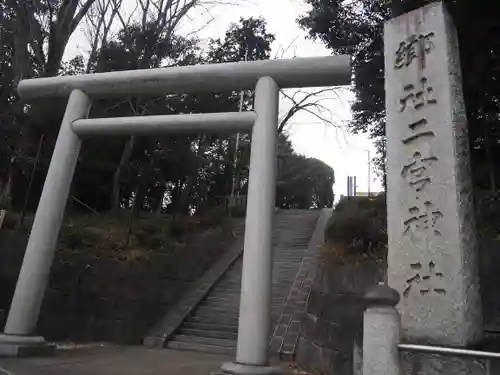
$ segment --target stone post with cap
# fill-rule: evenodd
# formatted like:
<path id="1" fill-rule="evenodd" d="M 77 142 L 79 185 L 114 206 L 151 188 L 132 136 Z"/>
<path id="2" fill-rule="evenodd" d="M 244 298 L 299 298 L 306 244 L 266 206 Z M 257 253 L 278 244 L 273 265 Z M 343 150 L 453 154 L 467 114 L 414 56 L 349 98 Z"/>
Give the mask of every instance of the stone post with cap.
<path id="1" fill-rule="evenodd" d="M 364 313 L 363 326 L 363 375 L 401 375 L 402 373 L 398 345 L 400 340 L 401 324 L 400 316 L 395 307 L 398 303 L 400 299 L 399 293 L 393 289 L 386 285 L 378 285 L 369 289 L 365 296 L 367 307 Z"/>

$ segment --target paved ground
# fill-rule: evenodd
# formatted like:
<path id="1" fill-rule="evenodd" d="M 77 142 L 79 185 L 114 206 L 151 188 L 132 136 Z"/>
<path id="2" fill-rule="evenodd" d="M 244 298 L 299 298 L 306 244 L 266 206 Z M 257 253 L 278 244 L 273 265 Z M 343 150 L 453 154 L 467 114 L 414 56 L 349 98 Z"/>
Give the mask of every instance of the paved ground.
<path id="1" fill-rule="evenodd" d="M 142 346 L 128 347 L 103 346 L 99 347 L 59 350 L 56 356 L 52 357 L 12 359 L 8 358 L 0 358 L 0 375 L 208 375 L 212 372 L 220 369 L 222 363 L 233 360 L 233 356 L 225 356 L 185 351 L 178 351 L 162 349 L 148 349 Z M 292 371 L 288 364 L 279 365 L 288 373 L 299 374 L 295 371 Z"/>
<path id="2" fill-rule="evenodd" d="M 102 347 L 96 348 L 78 349 L 59 351 L 57 356 L 49 358 L 34 358 L 12 359 L 0 358 L 0 375 L 109 375 L 208 375 L 213 371 L 220 369 L 222 363 L 234 359 L 223 356 L 181 351 L 147 349 L 143 347 Z"/>

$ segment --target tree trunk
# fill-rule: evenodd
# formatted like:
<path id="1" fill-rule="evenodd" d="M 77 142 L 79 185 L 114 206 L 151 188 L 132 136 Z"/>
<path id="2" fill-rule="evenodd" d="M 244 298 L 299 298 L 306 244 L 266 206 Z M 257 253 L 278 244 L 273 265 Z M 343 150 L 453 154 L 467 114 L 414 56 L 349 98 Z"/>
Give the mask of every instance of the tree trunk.
<path id="1" fill-rule="evenodd" d="M 185 213 L 187 211 L 189 204 L 189 198 L 191 193 L 193 189 L 193 186 L 197 179 L 198 173 L 197 169 L 193 170 L 186 181 L 186 185 L 184 189 L 182 191 L 180 199 L 179 208 L 181 210 Z"/>
<path id="2" fill-rule="evenodd" d="M 178 180 L 172 190 L 172 198 L 171 203 L 172 211 L 174 214 L 180 212 L 182 196 L 182 191 L 183 191 L 182 187 L 184 183 L 184 180 Z"/>
<path id="3" fill-rule="evenodd" d="M 5 184 L 0 192 L 0 208 L 4 208 L 6 209 L 10 208 L 11 201 L 11 197 L 12 179 L 13 181 L 12 175 L 13 173 L 12 168 L 9 168 L 7 180 L 6 184 Z"/>
<path id="4" fill-rule="evenodd" d="M 186 183 L 186 187 L 182 191 L 180 202 L 180 207 L 186 212 L 187 212 L 189 196 L 193 189 L 193 185 L 196 183 L 198 176 L 198 169 L 204 167 L 205 163 L 204 161 L 200 161 L 193 169 L 189 175 Z M 206 137 L 202 135 L 199 141 L 199 146 L 196 152 L 196 156 L 199 158 L 202 158 L 210 144 L 210 138 Z"/>
<path id="5" fill-rule="evenodd" d="M 127 234 L 124 246 L 125 250 L 129 246 L 133 230 L 133 225 L 135 217 L 137 204 L 138 202 L 139 185 L 137 185 L 137 186 L 134 193 L 134 200 L 133 200 L 130 214 L 129 219 Z"/>
<path id="6" fill-rule="evenodd" d="M 490 189 L 493 194 L 497 191 L 496 186 L 495 167 L 493 159 L 493 155 L 491 147 L 490 125 L 487 122 L 485 125 L 484 131 L 485 149 L 488 168 L 489 180 Z"/>
<path id="7" fill-rule="evenodd" d="M 166 189 L 164 188 L 160 194 L 158 201 L 157 207 L 156 208 L 156 212 L 155 212 L 157 216 L 160 216 L 162 212 L 163 199 L 165 194 Z"/>
<path id="8" fill-rule="evenodd" d="M 111 208 L 115 211 L 119 210 L 120 206 L 120 185 L 123 172 L 131 157 L 135 144 L 136 137 L 132 135 L 127 141 L 124 148 L 118 165 L 115 171 L 113 178 L 113 184 L 111 200 Z"/>

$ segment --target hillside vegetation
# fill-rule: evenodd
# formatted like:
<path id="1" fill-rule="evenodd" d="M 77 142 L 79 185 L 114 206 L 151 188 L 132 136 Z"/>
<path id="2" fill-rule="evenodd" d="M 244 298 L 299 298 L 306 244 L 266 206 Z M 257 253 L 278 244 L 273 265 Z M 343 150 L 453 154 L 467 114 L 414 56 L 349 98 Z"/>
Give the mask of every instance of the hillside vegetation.
<path id="1" fill-rule="evenodd" d="M 238 218 L 229 219 L 224 212 L 216 211 L 209 215 L 173 219 L 170 215 L 142 215 L 136 219 L 130 240 L 127 246 L 128 228 L 127 219 L 111 215 L 90 214 L 67 218 L 61 233 L 40 318 L 39 330 L 48 340 L 109 341 L 124 343 L 137 343 L 160 315 L 208 269 L 212 266 L 234 241 L 233 229 L 243 221 Z M 8 310 L 26 241 L 12 241 L 20 236 L 16 231 L 3 229 L 0 235 L 1 256 L 0 271 L 2 282 L 0 288 L 0 309 Z"/>

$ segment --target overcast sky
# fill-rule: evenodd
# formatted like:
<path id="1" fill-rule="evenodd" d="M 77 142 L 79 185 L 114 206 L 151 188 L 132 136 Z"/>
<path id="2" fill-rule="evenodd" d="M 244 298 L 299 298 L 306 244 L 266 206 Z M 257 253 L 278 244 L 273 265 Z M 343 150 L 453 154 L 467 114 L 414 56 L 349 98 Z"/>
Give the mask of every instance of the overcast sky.
<path id="1" fill-rule="evenodd" d="M 307 156 L 318 158 L 331 166 L 335 170 L 336 182 L 334 189 L 337 198 L 347 192 L 346 181 L 348 175 L 357 176 L 358 191 L 367 191 L 368 179 L 368 149 L 372 158 L 376 155 L 372 142 L 366 136 L 355 136 L 342 129 L 351 117 L 350 108 L 352 95 L 348 87 L 331 94 L 323 103 L 331 111 L 321 114 L 337 124 L 336 128 L 326 125 L 310 114 L 301 112 L 292 118 L 288 131 L 296 151 Z M 236 22 L 242 17 L 263 17 L 267 22 L 269 31 L 277 37 L 273 45 L 273 56 L 295 57 L 325 56 L 331 54 L 321 43 L 308 40 L 305 33 L 296 25 L 296 19 L 308 9 L 302 0 L 240 0 L 237 5 L 217 5 L 210 8 L 209 12 L 200 10 L 191 15 L 192 20 L 182 25 L 181 32 L 186 33 L 200 29 L 208 20 L 212 20 L 208 25 L 198 32 L 199 39 L 206 42 L 211 37 L 222 37 L 230 24 Z M 68 57 L 82 52 L 87 44 L 83 33 L 77 31 L 70 41 L 67 52 Z M 371 191 L 381 191 L 380 181 L 376 180 L 372 169 L 371 178 Z M 287 46 L 291 46 L 286 52 L 282 52 Z"/>

